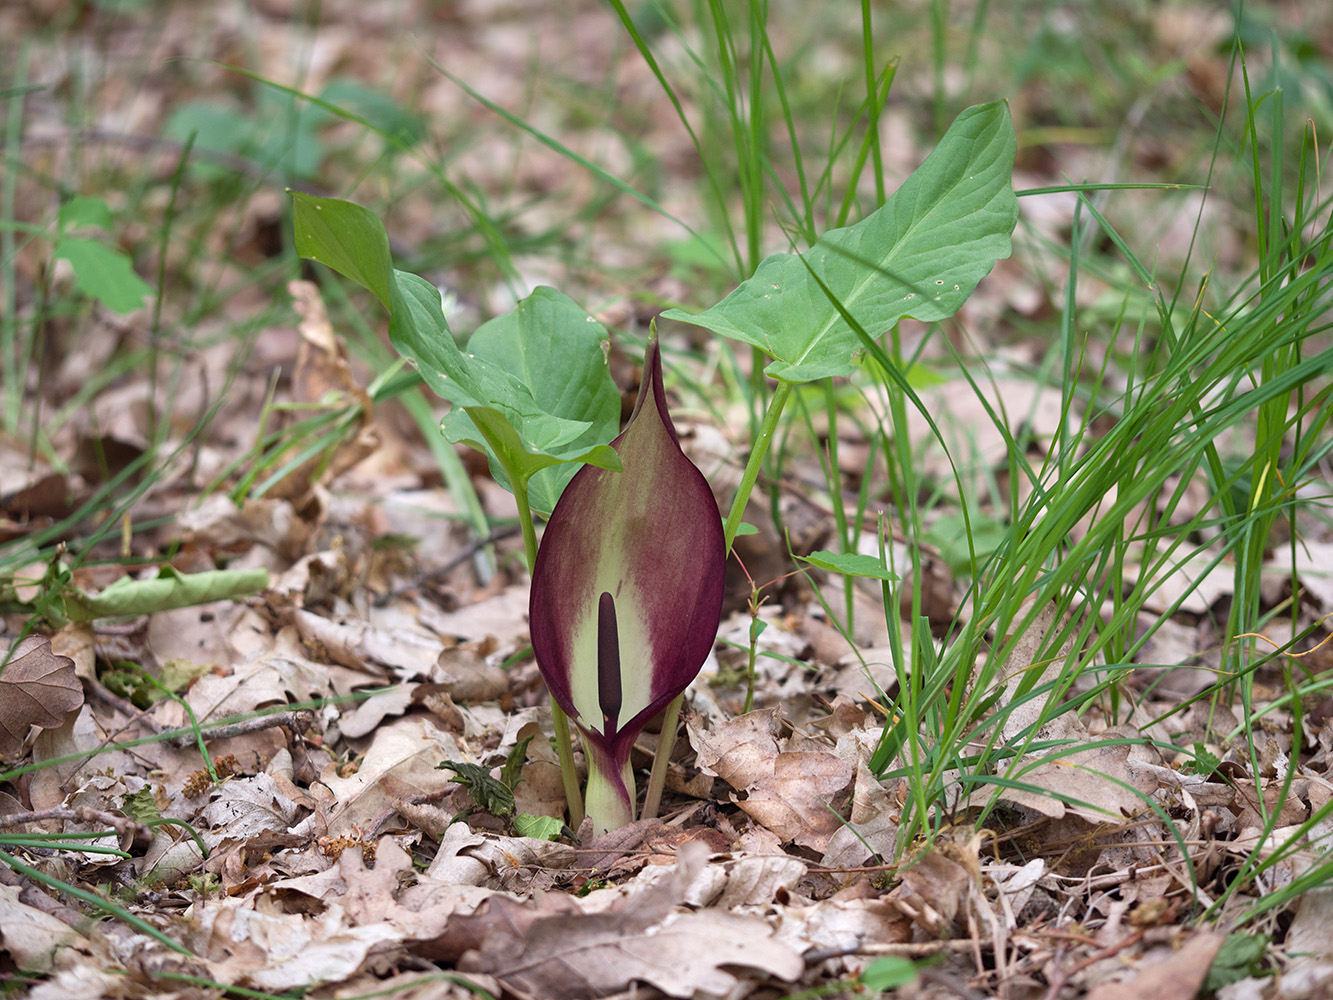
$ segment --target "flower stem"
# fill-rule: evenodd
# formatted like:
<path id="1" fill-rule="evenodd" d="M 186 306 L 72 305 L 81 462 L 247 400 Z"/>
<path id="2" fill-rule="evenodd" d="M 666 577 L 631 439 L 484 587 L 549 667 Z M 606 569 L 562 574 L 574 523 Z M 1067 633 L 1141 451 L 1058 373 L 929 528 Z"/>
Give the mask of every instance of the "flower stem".
<path id="1" fill-rule="evenodd" d="M 560 763 L 561 775 L 572 829 L 577 830 L 583 820 L 584 806 L 574 762 L 568 717 L 552 697 L 550 702 L 556 747 Z M 526 563 L 531 578 L 534 570 L 537 556 L 537 542 L 527 487 L 527 479 L 512 469 L 507 469 L 518 511 L 525 551 Z"/>
<path id="2" fill-rule="evenodd" d="M 727 552 L 730 552 L 751 493 L 757 480 L 764 458 L 771 443 L 782 411 L 795 384 L 779 379 L 764 416 L 758 437 L 754 442 L 724 530 L 724 538 Z"/>
<path id="3" fill-rule="evenodd" d="M 642 815 L 644 819 L 655 818 L 659 808 L 671 751 L 674 744 L 675 732 L 684 693 L 684 691 L 668 704 L 663 713 L 657 749 L 649 778 Z"/>
<path id="4" fill-rule="evenodd" d="M 577 831 L 584 817 L 583 800 L 574 763 L 568 717 L 553 698 L 549 699 L 554 727 L 556 746 L 560 762 L 562 780 L 570 818 L 569 826 Z"/>

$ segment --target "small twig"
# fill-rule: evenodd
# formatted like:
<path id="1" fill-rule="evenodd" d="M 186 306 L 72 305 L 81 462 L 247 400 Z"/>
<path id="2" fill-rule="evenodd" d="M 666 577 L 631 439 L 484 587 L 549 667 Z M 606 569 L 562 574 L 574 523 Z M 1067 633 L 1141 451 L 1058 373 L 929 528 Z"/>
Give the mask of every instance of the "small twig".
<path id="1" fill-rule="evenodd" d="M 1056 970 L 1043 1000 L 1054 1000 L 1062 994 L 1065 987 L 1071 978 L 1097 962 L 1114 957 L 1121 951 L 1138 943 L 1144 937 L 1144 931 L 1140 929 L 1133 932 L 1125 938 L 1086 957 L 1067 969 L 1063 968 L 1057 951 Z"/>
<path id="2" fill-rule="evenodd" d="M 112 827 L 121 836 L 127 835 L 131 838 L 151 839 L 152 833 L 150 828 L 125 816 L 86 807 L 70 808 L 58 808 L 0 815 L 0 826 L 12 827 L 27 823 L 54 820 L 74 821 L 92 824 L 102 824 Z"/>
<path id="3" fill-rule="evenodd" d="M 521 530 L 519 525 L 511 525 L 494 530 L 485 537 L 474 539 L 459 550 L 444 564 L 428 573 L 426 579 L 433 581 L 443 578 L 454 569 L 471 559 L 480 550 L 495 543 L 519 534 Z"/>
<path id="4" fill-rule="evenodd" d="M 470 560 L 480 551 L 500 541 L 520 533 L 520 526 L 516 524 L 497 529 L 484 537 L 474 538 L 457 551 L 448 561 L 424 574 L 417 580 L 408 585 L 391 590 L 383 596 L 380 603 L 387 603 L 390 599 L 410 593 L 424 584 L 436 585 L 443 581 L 453 570 Z"/>
<path id="5" fill-rule="evenodd" d="M 890 956 L 916 959 L 932 957 L 943 952 L 965 952 L 971 950 L 972 942 L 966 939 L 953 939 L 940 941 L 912 942 L 877 944 L 860 944 L 809 950 L 802 955 L 808 965 L 829 959 L 853 955 Z"/>
<path id="6" fill-rule="evenodd" d="M 232 724 L 212 727 L 201 727 L 204 738 L 210 741 L 226 739 L 276 727 L 287 727 L 297 734 L 310 727 L 314 720 L 313 713 L 305 710 L 297 710 L 256 717 Z M 164 741 L 169 745 L 182 749 L 195 745 L 197 740 L 194 732 L 190 730 Z"/>
<path id="7" fill-rule="evenodd" d="M 913 942 L 874 944 L 863 944 L 850 953 L 875 956 L 894 956 L 910 958 L 926 958 L 944 952 L 969 952 L 972 948 L 972 942 L 967 939 L 952 939 L 941 941 Z"/>

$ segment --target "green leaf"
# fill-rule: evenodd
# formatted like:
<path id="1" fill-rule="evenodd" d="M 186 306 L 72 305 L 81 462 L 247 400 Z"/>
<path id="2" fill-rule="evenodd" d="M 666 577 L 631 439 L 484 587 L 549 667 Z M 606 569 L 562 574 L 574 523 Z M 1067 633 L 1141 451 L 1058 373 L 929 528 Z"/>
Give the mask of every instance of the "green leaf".
<path id="1" fill-rule="evenodd" d="M 1205 744 L 1194 740 L 1193 745 L 1194 758 L 1185 762 L 1181 769 L 1185 773 L 1209 776 L 1216 772 L 1221 762 L 1220 758 L 1208 750 Z"/>
<path id="2" fill-rule="evenodd" d="M 564 827 L 560 819 L 548 816 L 537 816 L 526 813 L 520 813 L 514 819 L 514 831 L 520 836 L 552 841 L 558 840 Z"/>
<path id="3" fill-rule="evenodd" d="M 931 155 L 879 209 L 854 226 L 827 232 L 806 254 L 778 253 L 763 260 L 754 274 L 717 305 L 697 315 L 669 309 L 662 317 L 685 321 L 756 346 L 775 359 L 765 372 L 784 381 L 799 382 L 849 374 L 859 362 L 863 346 L 853 327 L 843 318 L 830 295 L 873 337 L 905 317 L 932 322 L 952 316 L 998 259 L 1009 256 L 1018 210 L 1011 183 L 1016 141 L 1006 104 L 998 102 L 962 111 Z"/>
<path id="4" fill-rule="evenodd" d="M 861 986 L 870 991 L 873 995 L 900 987 L 916 980 L 917 972 L 915 964 L 909 959 L 899 956 L 884 956 L 874 960 L 863 970 L 857 978 Z"/>
<path id="5" fill-rule="evenodd" d="M 863 554 L 838 553 L 826 550 L 820 550 L 799 558 L 818 568 L 846 575 L 873 578 L 888 581 L 895 581 L 899 578 L 887 569 L 883 561 L 877 557 Z"/>
<path id="6" fill-rule="evenodd" d="M 485 812 L 497 817 L 504 817 L 513 814 L 515 807 L 513 792 L 503 783 L 490 775 L 489 768 L 468 762 L 445 761 L 437 765 L 436 769 L 448 769 L 455 773 L 457 782 L 468 790 L 479 807 Z"/>
<path id="7" fill-rule="evenodd" d="M 510 752 L 501 770 L 500 780 L 507 787 L 512 790 L 518 783 L 521 777 L 521 770 L 526 758 L 527 748 L 533 738 L 529 736 L 517 742 Z"/>
<path id="8" fill-rule="evenodd" d="M 112 233 L 114 224 L 112 214 L 106 202 L 102 198 L 87 196 L 74 196 L 61 205 L 58 214 L 58 227 L 61 233 L 74 229 L 84 227 L 98 228 L 108 233 Z"/>
<path id="9" fill-rule="evenodd" d="M 291 192 L 295 207 L 295 246 L 300 256 L 322 263 L 370 290 L 386 308 L 391 308 L 392 266 L 387 233 L 379 219 L 367 209 L 346 201 Z"/>
<path id="10" fill-rule="evenodd" d="M 74 590 L 63 595 L 66 614 L 72 621 L 90 621 L 98 618 L 145 614 L 239 597 L 260 591 L 268 586 L 269 577 L 266 569 L 210 571 L 186 575 L 167 565 L 155 579 L 138 580 L 126 576 L 93 596 Z"/>
<path id="11" fill-rule="evenodd" d="M 211 663 L 198 663 L 182 658 L 170 658 L 161 663 L 159 681 L 164 690 L 174 693 L 180 693 L 196 680 L 214 670 L 216 665 Z"/>
<path id="12" fill-rule="evenodd" d="M 960 574 L 970 571 L 973 552 L 979 563 L 991 555 L 1008 537 L 1008 526 L 1006 522 L 983 512 L 973 512 L 969 521 L 958 510 L 941 515 L 925 532 L 922 540 L 935 546 L 953 573 Z M 972 548 L 968 547 L 969 531 Z"/>
<path id="13" fill-rule="evenodd" d="M 508 314 L 486 323 L 474 336 L 466 355 L 457 347 L 443 314 L 439 290 L 421 277 L 393 269 L 387 235 L 381 222 L 368 210 L 349 202 L 293 192 L 296 212 L 296 247 L 301 256 L 321 262 L 372 291 L 390 311 L 390 337 L 398 351 L 413 361 L 432 391 L 455 404 L 441 425 L 450 441 L 468 444 L 487 453 L 497 480 L 512 488 L 515 478 L 528 485 L 530 507 L 548 514 L 575 470 L 548 468 L 581 462 L 618 470 L 620 462 L 606 444 L 619 428 L 619 395 L 605 363 L 606 330 L 573 302 L 553 289 L 539 288 Z"/>
<path id="14" fill-rule="evenodd" d="M 539 287 L 512 311 L 480 326 L 467 343 L 468 353 L 513 375 L 531 391 L 538 408 L 545 414 L 587 426 L 576 438 L 549 446 L 548 454 L 568 455 L 575 461 L 618 470 L 620 464 L 607 444 L 619 431 L 620 393 L 609 375 L 606 353 L 610 345 L 606 329 L 569 298 L 552 288 Z M 558 466 L 535 473 L 528 487 L 531 507 L 548 513 L 578 468 L 567 459 Z"/>
<path id="15" fill-rule="evenodd" d="M 228 155 L 237 155 L 243 151 L 253 130 L 250 121 L 237 109 L 220 103 L 205 101 L 194 101 L 178 105 L 166 121 L 163 131 L 167 137 L 183 142 L 195 136 L 195 148 Z"/>
<path id="16" fill-rule="evenodd" d="M 1266 974 L 1264 960 L 1271 938 L 1260 934 L 1230 933 L 1224 940 L 1209 970 L 1202 993 L 1210 995 L 1229 983 Z"/>
<path id="17" fill-rule="evenodd" d="M 389 147 L 411 148 L 421 142 L 426 133 L 426 126 L 422 117 L 405 109 L 386 94 L 368 87 L 350 78 L 338 78 L 330 81 L 320 93 L 320 99 L 350 112 L 364 119 L 384 136 Z"/>
<path id="18" fill-rule="evenodd" d="M 152 826 L 161 822 L 161 816 L 150 788 L 145 787 L 136 792 L 123 795 L 121 799 L 121 812 L 136 823 Z"/>
<path id="19" fill-rule="evenodd" d="M 189 102 L 178 107 L 167 120 L 164 130 L 167 135 L 183 142 L 193 138 L 194 148 L 223 155 L 247 158 L 266 170 L 290 170 L 298 177 L 310 177 L 316 172 L 325 154 L 316 129 L 331 116 L 328 112 L 270 86 L 260 89 L 257 106 L 243 108 L 225 99 Z M 190 169 L 210 179 L 220 180 L 234 174 L 228 167 L 203 157 L 194 157 Z"/>
<path id="20" fill-rule="evenodd" d="M 62 237 L 53 250 L 54 257 L 68 260 L 74 271 L 77 287 L 85 294 L 99 301 L 109 309 L 118 313 L 127 313 L 141 307 L 145 298 L 153 294 L 153 288 L 142 280 L 134 271 L 129 257 L 99 241 L 72 237 Z"/>

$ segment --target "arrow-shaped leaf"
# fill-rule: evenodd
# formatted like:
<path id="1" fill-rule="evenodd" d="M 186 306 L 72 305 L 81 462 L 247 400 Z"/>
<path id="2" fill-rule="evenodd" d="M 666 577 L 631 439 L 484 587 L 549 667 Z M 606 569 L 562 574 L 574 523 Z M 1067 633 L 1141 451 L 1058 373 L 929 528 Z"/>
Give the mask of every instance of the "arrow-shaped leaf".
<path id="1" fill-rule="evenodd" d="M 615 453 L 604 445 L 618 432 L 619 394 L 606 366 L 606 330 L 573 302 L 553 289 L 539 288 L 511 313 L 488 322 L 474 334 L 466 354 L 457 346 L 443 314 L 438 289 L 419 276 L 393 268 L 384 224 L 368 210 L 350 202 L 293 192 L 297 252 L 330 267 L 372 291 L 390 312 L 390 337 L 398 351 L 413 361 L 432 391 L 455 404 L 442 426 L 447 438 L 487 451 L 496 479 L 511 487 L 515 477 L 527 484 L 531 508 L 549 514 L 578 462 L 619 469 Z"/>
<path id="2" fill-rule="evenodd" d="M 929 157 L 879 209 L 854 226 L 829 231 L 806 254 L 778 253 L 763 260 L 752 276 L 718 304 L 696 316 L 672 309 L 662 316 L 691 323 L 756 346 L 775 359 L 766 373 L 790 383 L 849 374 L 858 365 L 863 344 L 830 299 L 831 295 L 871 335 L 882 333 L 904 316 L 934 322 L 953 315 L 996 261 L 1012 252 L 1010 238 L 1017 219 L 1017 201 L 1011 186 L 1016 140 L 1006 104 L 999 102 L 970 108 L 961 113 Z"/>

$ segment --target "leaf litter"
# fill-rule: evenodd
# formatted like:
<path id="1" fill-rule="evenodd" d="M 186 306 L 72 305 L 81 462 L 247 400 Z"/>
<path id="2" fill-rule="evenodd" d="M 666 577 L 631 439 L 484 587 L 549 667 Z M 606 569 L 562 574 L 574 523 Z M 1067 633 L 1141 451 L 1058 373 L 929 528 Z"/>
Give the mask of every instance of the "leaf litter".
<path id="1" fill-rule="evenodd" d="M 1168 712 L 1207 685 L 1179 670 L 1216 671 L 1205 631 L 1231 580 L 1182 561 L 1149 608 L 1174 617 L 1139 656 L 1148 685 L 1128 724 L 1112 728 L 1096 709 L 1063 716 L 1012 762 L 1007 785 L 953 791 L 954 820 L 929 847 L 898 843 L 898 822 L 910 789 L 868 769 L 895 676 L 858 662 L 886 658 L 886 635 L 835 637 L 808 589 L 796 584 L 769 610 L 756 710 L 742 715 L 723 651 L 690 693 L 684 734 L 670 745 L 648 732 L 636 744 L 636 765 L 663 751 L 673 759 L 666 815 L 591 840 L 560 830 L 555 840 L 515 835 L 508 815 L 479 793 L 483 773 L 498 781 L 514 747 L 530 739 L 511 788 L 514 814 L 560 817 L 564 802 L 540 683 L 526 650 L 527 581 L 510 572 L 474 577 L 452 502 L 426 483 L 429 458 L 372 399 L 312 284 L 289 289 L 300 322 L 258 340 L 285 368 L 283 402 L 350 420 L 325 453 L 291 468 L 260 497 L 238 501 L 200 487 L 250 443 L 268 377 L 255 366 L 236 373 L 217 437 L 199 445 L 194 472 L 167 477 L 139 500 L 136 519 L 166 512 L 173 522 L 148 537 L 155 553 L 174 552 L 167 576 L 79 567 L 72 583 L 89 596 L 143 581 L 170 590 L 197 573 L 267 570 L 271 584 L 250 596 L 156 611 L 125 624 L 100 618 L 16 642 L 0 682 L 0 755 L 13 776 L 0 791 L 0 846 L 19 863 L 0 866 L 0 946 L 11 968 L 35 976 L 28 997 L 217 995 L 174 974 L 269 993 L 316 987 L 319 995 L 580 997 L 618 995 L 777 996 L 855 979 L 885 957 L 921 959 L 913 991 L 938 995 L 1191 997 L 1218 972 L 1230 998 L 1273 995 L 1272 962 L 1284 962 L 1277 996 L 1314 996 L 1331 984 L 1329 890 L 1312 886 L 1285 919 L 1285 956 L 1267 955 L 1243 936 L 1190 923 L 1238 878 L 1252 902 L 1315 871 L 1328 834 L 1333 708 L 1322 702 L 1295 718 L 1278 697 L 1250 706 L 1260 728 L 1254 760 L 1236 736 L 1249 721 L 1202 701 Z M 116 468 L 72 461 L 59 472 L 4 443 L 0 541 L 13 541 L 55 523 Z M 59 433 L 55 445 L 68 460 L 93 447 L 127 465 L 145 446 L 146 382 L 133 378 Z M 1332 609 L 1327 538 L 1297 547 L 1296 572 L 1318 610 Z M 189 952 L 186 956 L 124 920 L 93 922 L 52 878 L 110 899 Z M 1051 399 L 1005 383 L 995 390 L 1040 439 L 1053 434 Z M 65 386 L 87 377 L 116 335 L 100 328 L 61 374 Z M 514 82 L 470 51 L 460 72 L 497 95 Z M 999 739 L 1020 742 L 1030 721 L 1014 682 Z M 110 682 L 110 665 L 127 663 L 169 688 Z M 213 385 L 228 380 L 222 349 L 200 356 Z M 994 463 L 997 442 L 971 440 L 953 451 Z M 944 404 L 950 433 L 989 422 Z M 495 26 L 476 30 L 482 48 L 509 45 Z M 738 610 L 722 635 L 745 636 L 751 620 Z M 944 573 L 944 618 L 963 604 Z M 96 835 L 58 848 L 25 837 Z M 970 811 L 996 802 L 988 826 L 974 830 Z M 1195 751 L 1168 758 L 1132 738 Z M 283 75 L 278 46 L 263 48 L 268 72 Z M 194 410 L 193 385 L 176 400 L 180 415 Z M 21 620 L 6 616 L 4 640 L 15 643 Z M 1019 645 L 1009 678 L 1032 666 Z M 40 595 L 36 581 L 14 595 L 25 603 Z M 482 487 L 496 517 L 513 513 Z M 126 817 L 143 800 L 152 821 Z M 350 34 L 334 45 L 359 59 Z M 1059 660 L 1037 682 L 1059 682 Z M 405 554 L 385 541 L 415 537 Z"/>

